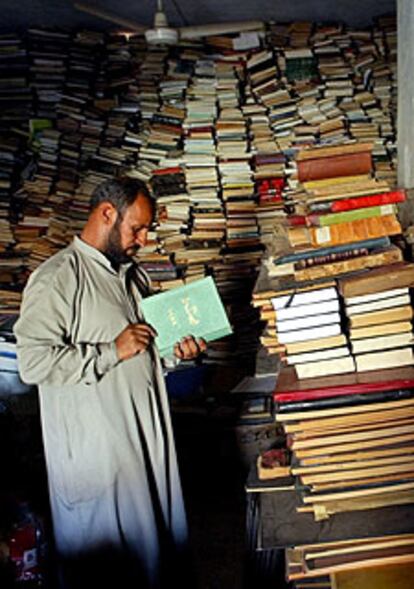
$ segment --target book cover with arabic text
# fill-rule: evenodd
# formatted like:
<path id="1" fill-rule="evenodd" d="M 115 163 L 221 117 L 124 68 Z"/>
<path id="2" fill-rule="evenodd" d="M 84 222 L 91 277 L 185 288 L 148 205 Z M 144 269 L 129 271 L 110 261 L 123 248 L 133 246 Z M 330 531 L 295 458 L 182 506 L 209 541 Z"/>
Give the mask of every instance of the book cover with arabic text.
<path id="1" fill-rule="evenodd" d="M 207 277 L 159 294 L 148 297 L 141 302 L 141 309 L 146 322 L 152 326 L 157 332 L 155 342 L 162 357 L 173 352 L 173 346 L 185 336 L 192 335 L 197 338 L 203 338 L 208 342 L 231 334 L 232 330 L 228 320 L 227 315 L 212 277 Z"/>

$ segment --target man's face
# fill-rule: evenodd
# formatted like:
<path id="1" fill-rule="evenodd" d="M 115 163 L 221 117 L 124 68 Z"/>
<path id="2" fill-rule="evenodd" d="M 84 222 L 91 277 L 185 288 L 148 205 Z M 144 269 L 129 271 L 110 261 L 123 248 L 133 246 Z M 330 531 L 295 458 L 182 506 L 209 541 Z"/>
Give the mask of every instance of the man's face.
<path id="1" fill-rule="evenodd" d="M 107 244 L 105 250 L 106 255 L 116 264 L 127 263 L 147 241 L 147 235 L 153 219 L 153 212 L 152 207 L 148 199 L 144 196 L 138 195 L 133 204 L 128 207 L 122 216 L 118 214 L 117 218 L 109 233 Z"/>

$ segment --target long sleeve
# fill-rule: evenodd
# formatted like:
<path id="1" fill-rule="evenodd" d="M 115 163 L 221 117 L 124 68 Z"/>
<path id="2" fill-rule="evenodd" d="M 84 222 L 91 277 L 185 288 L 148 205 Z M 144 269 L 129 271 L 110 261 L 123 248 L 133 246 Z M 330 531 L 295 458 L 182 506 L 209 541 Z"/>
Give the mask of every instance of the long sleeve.
<path id="1" fill-rule="evenodd" d="M 77 295 L 78 287 L 74 270 L 70 264 L 64 263 L 55 271 L 32 275 L 24 293 L 20 317 L 14 329 L 17 340 L 17 350 L 20 374 L 24 382 L 37 385 L 44 384 L 61 386 L 82 383 L 89 384 L 97 381 L 119 362 L 116 350 L 115 342 L 73 342 L 73 327 L 77 312 Z"/>

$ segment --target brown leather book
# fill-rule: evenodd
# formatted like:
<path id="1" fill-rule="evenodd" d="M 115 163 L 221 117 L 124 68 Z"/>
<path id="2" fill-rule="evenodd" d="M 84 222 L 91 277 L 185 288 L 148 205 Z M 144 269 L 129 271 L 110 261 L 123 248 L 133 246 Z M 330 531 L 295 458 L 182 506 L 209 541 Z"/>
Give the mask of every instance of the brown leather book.
<path id="1" fill-rule="evenodd" d="M 396 247 L 392 247 L 382 252 L 350 259 L 307 268 L 295 271 L 295 278 L 297 281 L 312 280 L 329 276 L 337 276 L 341 274 L 372 267 L 381 266 L 398 262 L 402 260 L 402 251 Z"/>
<path id="2" fill-rule="evenodd" d="M 370 172 L 372 168 L 371 152 L 363 152 L 363 153 L 339 155 L 334 157 L 320 158 L 312 160 L 297 161 L 298 169 L 298 177 L 301 182 L 304 181 L 315 180 L 323 178 L 328 178 L 349 176 L 353 176 Z"/>
<path id="3" fill-rule="evenodd" d="M 393 288 L 397 288 L 410 287 L 414 286 L 414 264 L 403 262 L 370 270 L 360 275 L 341 279 L 339 281 L 339 288 L 341 293 L 345 298 L 378 292 L 388 290 L 391 283 Z"/>

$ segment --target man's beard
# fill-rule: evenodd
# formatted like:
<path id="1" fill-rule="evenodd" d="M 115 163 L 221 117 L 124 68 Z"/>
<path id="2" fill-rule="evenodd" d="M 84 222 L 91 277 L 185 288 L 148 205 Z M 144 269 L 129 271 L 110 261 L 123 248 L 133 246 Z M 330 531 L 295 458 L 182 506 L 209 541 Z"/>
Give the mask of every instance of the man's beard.
<path id="1" fill-rule="evenodd" d="M 139 248 L 138 246 L 132 247 L 125 250 L 122 248 L 121 241 L 120 228 L 121 220 L 118 218 L 110 231 L 104 254 L 106 255 L 113 265 L 118 266 L 121 264 L 131 262 L 132 257 L 135 255 Z"/>

